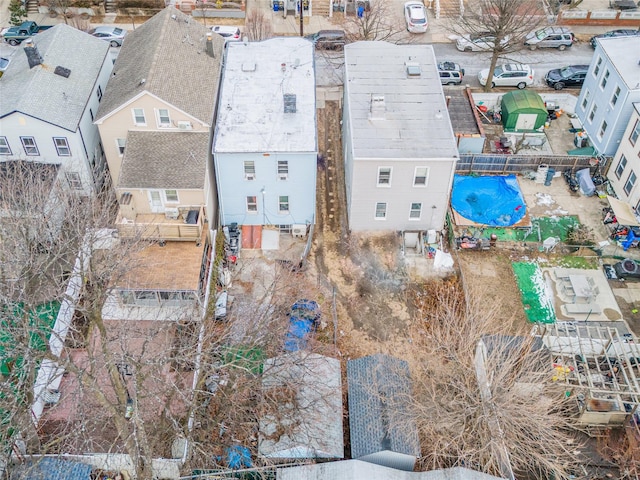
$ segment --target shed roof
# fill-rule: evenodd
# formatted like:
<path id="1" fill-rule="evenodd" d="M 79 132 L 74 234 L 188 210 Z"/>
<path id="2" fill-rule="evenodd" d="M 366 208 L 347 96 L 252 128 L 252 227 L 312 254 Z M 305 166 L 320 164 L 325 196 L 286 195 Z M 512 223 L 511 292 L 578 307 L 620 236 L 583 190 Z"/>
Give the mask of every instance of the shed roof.
<path id="1" fill-rule="evenodd" d="M 127 136 L 127 143 L 117 188 L 149 188 L 172 189 L 202 189 L 205 183 L 206 165 L 209 153 L 209 132 L 202 132 L 130 131 Z"/>
<path id="2" fill-rule="evenodd" d="M 417 427 L 409 411 L 409 404 L 412 393 L 408 362 L 387 355 L 377 354 L 348 361 L 347 368 L 348 395 L 351 449 L 352 457 L 357 458 L 382 451 L 391 451 L 417 457 L 421 454 Z"/>
<path id="3" fill-rule="evenodd" d="M 88 101 L 93 92 L 99 74 L 107 56 L 109 48 L 108 43 L 64 24 L 59 24 L 33 37 L 33 44 L 42 59 L 42 63 L 31 68 L 25 51 L 26 43 L 22 44 L 12 58 L 0 84 L 0 118 L 18 112 L 71 131 L 76 131 Z M 58 66 L 69 70 L 70 74 L 66 76 L 55 73 Z"/>
<path id="4" fill-rule="evenodd" d="M 544 102 L 539 94 L 529 90 L 524 89 L 509 92 L 503 95 L 501 103 L 502 111 L 503 115 L 510 113 L 525 112 L 529 113 L 538 112 L 543 113 L 546 117 L 547 111 Z"/>
<path id="5" fill-rule="evenodd" d="M 90 480 L 90 474 L 93 466 L 82 463 L 55 458 L 45 458 L 30 462 L 15 469 L 11 474 L 11 480 Z"/>
<path id="6" fill-rule="evenodd" d="M 597 43 L 617 71 L 629 90 L 640 91 L 640 56 L 637 55 L 640 50 L 640 36 L 629 36 L 627 37 L 619 37 L 599 38 Z M 594 62 L 596 57 L 594 55 Z"/>
<path id="7" fill-rule="evenodd" d="M 216 126 L 214 152 L 313 152 L 317 151 L 315 112 L 315 89 L 313 44 L 304 38 L 286 37 L 267 40 L 260 42 L 228 42 L 218 116 Z"/>
<path id="8" fill-rule="evenodd" d="M 224 47 L 224 39 L 218 35 L 212 35 L 213 58 L 206 53 L 206 34 L 211 31 L 190 16 L 182 13 L 170 5 L 127 35 L 117 59 L 110 79 L 96 116 L 97 122 L 145 91 L 159 98 L 208 125 L 212 124 L 218 91 Z"/>
<path id="9" fill-rule="evenodd" d="M 357 42 L 345 46 L 345 91 L 353 154 L 357 158 L 458 158 L 458 152 L 446 106 L 432 45 L 397 45 L 385 42 L 370 42 Z M 372 117 L 371 110 L 374 97 L 383 97 L 383 113 Z M 420 72 L 416 75 L 408 75 L 406 68 L 411 65 Z"/>

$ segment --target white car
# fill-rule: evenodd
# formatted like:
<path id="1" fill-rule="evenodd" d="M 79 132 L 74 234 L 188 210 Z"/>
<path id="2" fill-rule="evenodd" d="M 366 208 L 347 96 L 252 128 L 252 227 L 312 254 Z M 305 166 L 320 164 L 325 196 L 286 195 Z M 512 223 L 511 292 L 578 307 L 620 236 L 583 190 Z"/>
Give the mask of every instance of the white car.
<path id="1" fill-rule="evenodd" d="M 522 89 L 529 85 L 532 85 L 534 80 L 534 71 L 529 65 L 523 64 L 504 64 L 496 66 L 491 83 L 491 87 L 502 86 L 514 86 L 520 89 Z M 487 84 L 489 75 L 489 69 L 485 69 L 478 73 L 478 79 L 480 84 L 484 86 Z"/>
<path id="2" fill-rule="evenodd" d="M 456 48 L 460 51 L 466 52 L 477 51 L 490 51 L 494 49 L 495 43 L 495 36 L 489 33 L 477 33 L 475 34 L 465 34 L 459 37 L 456 41 Z M 509 35 L 501 41 L 501 46 L 506 46 L 509 40 Z"/>
<path id="3" fill-rule="evenodd" d="M 411 33 L 426 33 L 428 26 L 428 21 L 425 7 L 422 2 L 414 1 L 409 1 L 404 4 L 405 19 L 407 24 L 407 30 Z"/>
<path id="4" fill-rule="evenodd" d="M 241 41 L 241 32 L 239 28 L 235 26 L 218 25 L 211 27 L 211 31 L 220 35 L 225 38 L 225 42 L 234 41 Z"/>

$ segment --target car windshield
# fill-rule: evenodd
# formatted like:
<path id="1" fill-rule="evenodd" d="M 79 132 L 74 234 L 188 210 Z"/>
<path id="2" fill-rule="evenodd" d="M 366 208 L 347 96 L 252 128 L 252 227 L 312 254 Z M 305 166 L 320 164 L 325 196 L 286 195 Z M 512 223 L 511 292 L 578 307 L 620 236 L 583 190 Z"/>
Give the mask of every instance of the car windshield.
<path id="1" fill-rule="evenodd" d="M 560 75 L 564 78 L 568 78 L 574 74 L 575 72 L 573 68 L 569 66 L 561 68 L 560 71 Z"/>
<path id="2" fill-rule="evenodd" d="M 500 76 L 504 71 L 504 67 L 502 66 L 497 66 L 494 71 L 494 76 Z"/>
<path id="3" fill-rule="evenodd" d="M 544 39 L 547 35 L 546 30 L 544 29 L 543 29 L 536 31 L 536 33 L 535 34 L 537 39 L 540 40 Z"/>
<path id="4" fill-rule="evenodd" d="M 0 57 L 0 70 L 4 69 L 8 66 L 9 62 L 9 60 L 3 57 Z"/>
<path id="5" fill-rule="evenodd" d="M 123 33 L 123 30 L 119 28 L 114 28 L 112 33 L 115 35 L 119 35 Z"/>
<path id="6" fill-rule="evenodd" d="M 415 23 L 425 23 L 426 19 L 422 7 L 418 6 L 411 6 L 410 8 L 410 12 L 411 20 Z"/>

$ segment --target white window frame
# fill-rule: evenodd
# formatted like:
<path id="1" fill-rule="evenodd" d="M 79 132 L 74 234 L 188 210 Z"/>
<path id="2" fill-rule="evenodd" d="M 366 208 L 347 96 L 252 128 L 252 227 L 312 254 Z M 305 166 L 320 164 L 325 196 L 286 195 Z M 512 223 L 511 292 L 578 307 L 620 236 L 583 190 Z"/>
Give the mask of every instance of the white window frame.
<path id="1" fill-rule="evenodd" d="M 379 221 L 383 221 L 387 219 L 387 209 L 388 205 L 387 202 L 376 202 L 374 212 L 374 220 Z M 378 213 L 379 211 L 382 212 L 382 216 L 379 216 Z M 383 208 L 379 210 L 379 206 L 383 206 Z"/>
<path id="2" fill-rule="evenodd" d="M 158 128 L 170 128 L 172 125 L 170 116 L 169 109 L 163 108 L 161 109 L 156 109 L 156 117 Z M 162 112 L 166 112 L 166 116 L 161 113 Z M 166 122 L 161 121 L 165 118 L 166 118 Z"/>
<path id="3" fill-rule="evenodd" d="M 608 82 L 608 79 L 610 75 L 610 71 L 607 69 L 605 69 L 603 76 L 600 82 L 600 87 L 603 92 Z"/>
<path id="4" fill-rule="evenodd" d="M 429 177 L 429 167 L 423 166 L 417 166 L 414 170 L 413 186 L 419 188 L 426 188 L 428 183 Z M 424 178 L 424 183 L 417 183 L 418 178 Z M 420 173 L 419 170 L 424 170 L 424 175 L 417 175 Z"/>
<path id="5" fill-rule="evenodd" d="M 582 101 L 581 105 L 582 109 L 586 112 L 589 99 L 590 95 L 590 91 L 587 89 L 585 89 L 585 94 Z"/>
<path id="6" fill-rule="evenodd" d="M 389 188 L 391 187 L 392 177 L 392 167 L 386 166 L 381 166 L 383 167 L 378 167 L 377 174 L 377 186 L 380 187 Z M 381 178 L 385 178 L 381 176 L 383 170 L 388 170 L 388 176 L 387 183 L 381 182 Z"/>
<path id="7" fill-rule="evenodd" d="M 245 160 L 243 163 L 243 169 L 245 181 L 246 180 L 252 181 L 256 179 L 256 176 L 255 161 L 251 160 Z"/>
<path id="8" fill-rule="evenodd" d="M 148 194 L 150 207 L 153 213 L 164 213 L 164 205 L 162 193 L 160 190 L 149 190 Z"/>
<path id="9" fill-rule="evenodd" d="M 84 187 L 82 187 L 82 182 L 80 174 L 77 172 L 66 172 L 65 174 L 67 181 L 68 184 L 70 188 L 76 190 L 80 190 Z"/>
<path id="10" fill-rule="evenodd" d="M 278 210 L 279 214 L 288 214 L 290 210 L 290 206 L 289 197 L 288 195 L 283 195 L 278 197 Z"/>
<path id="11" fill-rule="evenodd" d="M 614 90 L 614 92 L 610 101 L 611 106 L 614 107 L 617 103 L 619 96 L 621 92 L 621 88 L 618 86 L 616 86 Z"/>
<path id="12" fill-rule="evenodd" d="M 279 180 L 283 181 L 288 179 L 289 170 L 288 165 L 288 160 L 278 160 L 277 163 L 277 170 L 278 180 Z"/>
<path id="13" fill-rule="evenodd" d="M 410 207 L 409 221 L 418 221 L 421 219 L 422 209 L 422 203 L 420 202 L 411 202 Z M 414 205 L 419 205 L 419 209 L 414 209 Z M 418 215 L 417 217 L 413 214 L 418 211 Z"/>
<path id="14" fill-rule="evenodd" d="M 598 135 L 598 139 L 601 140 L 606 132 L 607 128 L 608 128 L 608 124 L 606 120 L 603 120 L 600 127 Z"/>
<path id="15" fill-rule="evenodd" d="M 63 137 L 53 137 L 54 145 L 56 149 L 58 156 L 71 156 L 70 148 L 68 142 L 67 138 Z M 66 153 L 64 153 L 65 151 L 66 149 Z"/>
<path id="16" fill-rule="evenodd" d="M 246 207 L 247 213 L 252 214 L 258 214 L 257 196 L 246 196 Z"/>
<path id="17" fill-rule="evenodd" d="M 178 192 L 176 189 L 167 189 L 163 191 L 164 195 L 165 201 L 167 203 L 171 203 L 175 204 L 179 203 L 179 199 Z M 176 193 L 171 193 L 171 192 L 175 192 Z"/>
<path id="18" fill-rule="evenodd" d="M 126 145 L 126 139 L 122 138 L 116 138 L 115 141 L 116 141 L 116 145 L 118 152 L 119 156 L 123 156 L 125 151 Z"/>
<path id="19" fill-rule="evenodd" d="M 11 149 L 6 136 L 0 136 L 0 155 L 11 155 L 12 153 Z"/>
<path id="20" fill-rule="evenodd" d="M 589 123 L 593 123 L 593 121 L 597 112 L 598 108 L 597 102 L 596 104 L 595 101 L 591 108 L 588 118 Z"/>
<path id="21" fill-rule="evenodd" d="M 132 108 L 132 113 L 134 125 L 139 126 L 145 126 L 147 125 L 146 121 L 146 117 L 143 108 Z M 140 117 L 142 120 L 142 122 L 137 121 Z M 138 112 L 142 112 L 140 114 L 136 113 Z"/>
<path id="22" fill-rule="evenodd" d="M 625 155 L 623 154 L 622 154 L 615 170 L 615 174 L 618 179 L 621 179 L 628 162 Z"/>
<path id="23" fill-rule="evenodd" d="M 593 74 L 594 77 L 597 78 L 602 64 L 602 57 L 598 57 L 594 67 Z"/>
<path id="24" fill-rule="evenodd" d="M 636 120 L 634 127 L 631 131 L 630 135 L 629 136 L 629 141 L 633 147 L 634 146 L 635 146 L 639 137 L 640 137 L 640 120 Z"/>
<path id="25" fill-rule="evenodd" d="M 636 174 L 632 170 L 629 175 L 624 185 L 624 190 L 627 196 L 629 196 L 633 190 L 634 187 L 637 180 L 637 178 Z"/>
<path id="26" fill-rule="evenodd" d="M 29 156 L 39 156 L 40 154 L 34 137 L 30 136 L 23 136 L 25 137 L 20 137 L 22 145 L 26 155 Z M 33 143 L 30 145 L 26 145 L 25 141 L 30 141 Z M 35 153 L 29 153 L 32 148 Z"/>

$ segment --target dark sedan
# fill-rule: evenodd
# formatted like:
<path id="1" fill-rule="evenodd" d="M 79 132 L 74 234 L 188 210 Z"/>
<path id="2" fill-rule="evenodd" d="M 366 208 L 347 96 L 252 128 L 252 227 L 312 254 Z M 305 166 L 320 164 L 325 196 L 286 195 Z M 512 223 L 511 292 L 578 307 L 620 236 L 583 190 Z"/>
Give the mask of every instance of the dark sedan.
<path id="1" fill-rule="evenodd" d="M 640 36 L 640 31 L 636 29 L 619 29 L 613 30 L 608 32 L 591 37 L 590 42 L 591 46 L 595 49 L 596 45 L 596 39 L 606 38 L 611 37 L 634 36 Z"/>
<path id="2" fill-rule="evenodd" d="M 556 69 L 550 70 L 545 76 L 545 81 L 548 86 L 558 90 L 560 90 L 566 87 L 582 87 L 589 67 L 588 65 L 571 65 Z"/>

